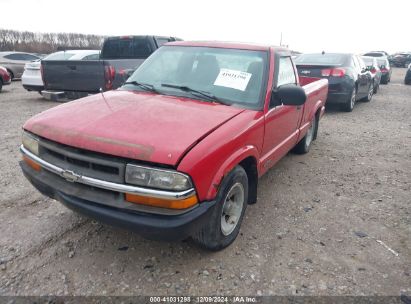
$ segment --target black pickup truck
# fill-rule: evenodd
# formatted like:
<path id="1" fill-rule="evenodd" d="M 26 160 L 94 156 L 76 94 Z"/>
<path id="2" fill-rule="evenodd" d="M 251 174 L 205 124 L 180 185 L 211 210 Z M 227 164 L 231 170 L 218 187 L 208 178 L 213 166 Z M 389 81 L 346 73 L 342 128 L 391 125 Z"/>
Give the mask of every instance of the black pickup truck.
<path id="1" fill-rule="evenodd" d="M 103 91 L 115 89 L 121 86 L 124 82 L 137 67 L 157 49 L 166 42 L 182 40 L 174 37 L 154 36 L 118 36 L 108 38 L 104 41 L 99 60 L 63 61 L 52 61 L 42 60 L 41 65 L 41 71 L 45 89 L 41 92 L 46 99 L 56 100 L 75 99 Z"/>

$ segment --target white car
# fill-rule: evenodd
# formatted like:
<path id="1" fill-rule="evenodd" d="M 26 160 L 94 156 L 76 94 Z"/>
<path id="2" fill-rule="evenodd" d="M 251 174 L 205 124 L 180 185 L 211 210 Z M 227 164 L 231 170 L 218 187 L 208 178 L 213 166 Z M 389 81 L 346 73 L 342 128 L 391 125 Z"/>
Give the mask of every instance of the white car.
<path id="1" fill-rule="evenodd" d="M 41 70 L 41 60 L 36 60 L 38 61 L 30 62 L 25 64 L 24 71 L 21 81 L 24 88 L 29 91 L 36 91 L 40 93 L 44 88 L 44 84 L 42 79 Z M 61 51 L 53 53 L 43 58 L 42 60 L 99 60 L 100 50 L 68 50 L 66 51 Z"/>

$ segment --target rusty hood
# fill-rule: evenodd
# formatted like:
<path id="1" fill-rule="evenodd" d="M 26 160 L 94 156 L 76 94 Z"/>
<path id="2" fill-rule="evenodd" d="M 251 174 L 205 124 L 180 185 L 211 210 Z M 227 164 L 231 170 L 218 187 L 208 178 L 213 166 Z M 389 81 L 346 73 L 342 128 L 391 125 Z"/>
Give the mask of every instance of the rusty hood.
<path id="1" fill-rule="evenodd" d="M 88 97 L 61 105 L 36 115 L 25 123 L 24 129 L 44 138 L 66 145 L 111 155 L 139 160 L 175 166 L 190 148 L 211 132 L 229 120 L 243 111 L 242 109 L 180 97 L 166 96 L 143 92 L 117 90 Z"/>

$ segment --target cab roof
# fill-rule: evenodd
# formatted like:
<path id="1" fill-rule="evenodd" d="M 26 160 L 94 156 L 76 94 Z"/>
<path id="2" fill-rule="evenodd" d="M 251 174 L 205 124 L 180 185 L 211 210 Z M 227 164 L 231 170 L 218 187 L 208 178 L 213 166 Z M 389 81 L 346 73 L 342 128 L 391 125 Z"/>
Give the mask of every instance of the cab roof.
<path id="1" fill-rule="evenodd" d="M 234 49 L 252 50 L 256 51 L 268 51 L 272 49 L 276 51 L 290 51 L 286 48 L 282 47 L 259 44 L 246 43 L 238 42 L 213 41 L 212 41 L 178 41 L 174 42 L 170 42 L 165 44 L 171 46 L 182 46 L 205 47 L 219 48 Z"/>

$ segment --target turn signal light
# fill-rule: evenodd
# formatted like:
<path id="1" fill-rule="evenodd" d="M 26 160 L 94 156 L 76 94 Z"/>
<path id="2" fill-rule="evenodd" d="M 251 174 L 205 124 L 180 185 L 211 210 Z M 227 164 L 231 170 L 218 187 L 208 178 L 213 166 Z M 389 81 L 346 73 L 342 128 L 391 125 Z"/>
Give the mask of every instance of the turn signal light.
<path id="1" fill-rule="evenodd" d="M 146 205 L 156 207 L 172 209 L 186 209 L 191 207 L 198 203 L 196 195 L 191 196 L 187 198 L 179 200 L 172 200 L 155 198 L 151 197 L 147 197 L 134 194 L 126 193 L 125 196 L 126 201 L 137 204 Z"/>
<path id="2" fill-rule="evenodd" d="M 36 171 L 40 171 L 41 170 L 41 166 L 37 163 L 31 159 L 24 155 L 23 154 L 23 159 L 27 165 L 28 165 L 33 169 Z"/>

